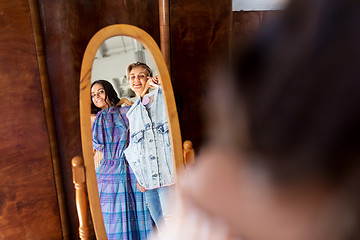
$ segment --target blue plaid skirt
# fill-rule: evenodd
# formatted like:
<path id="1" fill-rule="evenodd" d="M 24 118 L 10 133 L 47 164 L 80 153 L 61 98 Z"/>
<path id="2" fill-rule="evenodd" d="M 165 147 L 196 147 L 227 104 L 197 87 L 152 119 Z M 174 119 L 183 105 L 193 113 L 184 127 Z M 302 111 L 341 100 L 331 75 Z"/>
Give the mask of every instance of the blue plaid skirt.
<path id="1" fill-rule="evenodd" d="M 128 164 L 125 158 L 120 159 L 102 160 L 99 166 L 96 170 L 97 180 L 101 206 L 103 218 L 108 239 L 110 240 L 115 239 L 128 240 L 147 239 L 150 235 L 153 229 L 153 222 L 145 202 L 144 195 L 137 189 L 136 184 L 137 181 L 134 174 Z"/>

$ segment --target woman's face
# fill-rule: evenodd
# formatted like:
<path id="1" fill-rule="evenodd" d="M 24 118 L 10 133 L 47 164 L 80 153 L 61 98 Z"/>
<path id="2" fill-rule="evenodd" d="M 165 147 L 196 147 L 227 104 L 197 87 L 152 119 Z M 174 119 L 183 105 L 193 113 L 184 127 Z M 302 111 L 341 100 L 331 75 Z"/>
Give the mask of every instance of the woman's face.
<path id="1" fill-rule="evenodd" d="M 95 84 L 94 84 L 91 90 L 91 94 L 92 100 L 95 106 L 99 108 L 104 109 L 108 107 L 110 105 L 107 98 L 106 97 L 105 91 L 102 85 L 98 83 L 97 83 Z"/>
<path id="2" fill-rule="evenodd" d="M 130 88 L 135 92 L 137 96 L 140 96 L 141 94 L 144 90 L 146 82 L 148 77 L 148 73 L 146 69 L 140 66 L 132 68 L 132 69 L 129 74 L 129 80 Z"/>

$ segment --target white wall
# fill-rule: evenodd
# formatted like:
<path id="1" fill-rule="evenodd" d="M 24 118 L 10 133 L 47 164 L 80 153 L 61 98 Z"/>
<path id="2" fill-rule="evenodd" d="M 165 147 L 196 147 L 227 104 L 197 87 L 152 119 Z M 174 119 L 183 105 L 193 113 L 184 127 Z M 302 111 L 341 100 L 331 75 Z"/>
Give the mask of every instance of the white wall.
<path id="1" fill-rule="evenodd" d="M 289 0 L 233 0 L 232 5 L 233 3 L 233 11 L 251 11 L 270 10 L 278 10 L 283 9 L 286 4 Z"/>

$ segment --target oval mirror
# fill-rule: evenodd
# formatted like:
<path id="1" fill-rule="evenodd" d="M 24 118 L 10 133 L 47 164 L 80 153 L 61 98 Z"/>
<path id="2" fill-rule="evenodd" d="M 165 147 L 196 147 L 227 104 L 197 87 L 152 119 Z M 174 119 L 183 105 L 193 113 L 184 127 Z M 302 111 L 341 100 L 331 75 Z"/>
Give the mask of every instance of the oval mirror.
<path id="1" fill-rule="evenodd" d="M 163 186 L 172 185 L 176 180 L 176 172 L 183 168 L 183 160 L 181 138 L 179 123 L 170 77 L 164 60 L 159 48 L 150 35 L 138 28 L 130 25 L 118 24 L 104 28 L 94 35 L 88 45 L 84 54 L 81 70 L 80 87 L 80 115 L 82 146 L 86 175 L 86 182 L 91 213 L 95 232 L 98 239 L 107 239 L 107 231 L 111 236 L 114 226 L 110 223 L 120 215 L 116 216 L 109 220 L 109 213 L 104 210 L 107 206 L 108 196 L 116 194 L 116 192 L 106 190 L 104 184 L 108 182 L 109 170 L 118 171 L 113 166 L 117 165 L 117 161 L 108 161 L 113 150 L 101 150 L 96 140 L 99 135 L 96 130 L 104 120 L 101 115 L 105 112 L 113 111 L 112 107 L 100 107 L 99 111 L 96 116 L 91 114 L 91 103 L 101 95 L 101 83 L 99 88 L 95 88 L 96 84 L 91 85 L 98 80 L 105 80 L 112 85 L 120 99 L 118 114 L 121 118 L 122 130 L 118 137 L 111 136 L 112 141 L 122 142 L 122 146 L 115 151 L 121 151 L 120 156 L 130 160 L 120 167 L 129 181 L 133 174 L 136 183 L 142 183 L 137 187 L 132 186 L 119 191 L 127 191 L 139 189 L 138 193 L 131 193 L 132 198 L 139 198 L 135 195 L 146 189 L 151 190 L 159 185 Z M 153 139 L 148 137 L 146 130 L 150 128 L 148 123 L 140 127 L 137 109 L 141 107 L 149 112 L 149 116 L 153 116 L 158 113 L 152 112 L 158 102 L 163 102 L 164 107 L 163 120 L 152 122 Z M 142 171 L 141 157 L 145 153 L 156 162 L 160 174 L 154 173 L 148 179 Z M 147 70 L 147 66 L 152 73 L 145 76 L 152 84 L 148 91 L 141 92 L 137 90 L 138 84 L 132 81 L 140 81 L 143 76 L 137 69 Z M 150 146 L 153 141 L 162 147 L 156 147 L 155 155 L 150 150 L 138 149 L 136 143 L 146 140 L 150 143 L 145 143 L 145 147 Z M 161 133 L 169 133 L 169 141 L 162 137 Z M 170 162 L 164 163 L 165 156 L 170 156 Z M 170 172 L 163 172 L 164 166 L 168 166 Z M 135 102 L 130 106 L 124 106 L 128 101 Z M 128 220 L 132 221 L 131 213 L 127 213 Z M 167 154 L 164 146 L 168 146 L 170 154 Z M 103 131 L 100 136 L 105 139 Z M 107 195 L 104 200 L 101 194 Z M 150 214 L 151 210 L 143 209 Z M 139 208 L 136 199 L 134 203 Z M 98 149 L 102 154 L 97 155 Z M 131 170 L 124 170 L 127 166 Z M 111 127 L 119 124 L 115 123 Z M 144 195 L 149 191 L 145 191 Z M 113 231 L 117 234 L 117 230 Z"/>

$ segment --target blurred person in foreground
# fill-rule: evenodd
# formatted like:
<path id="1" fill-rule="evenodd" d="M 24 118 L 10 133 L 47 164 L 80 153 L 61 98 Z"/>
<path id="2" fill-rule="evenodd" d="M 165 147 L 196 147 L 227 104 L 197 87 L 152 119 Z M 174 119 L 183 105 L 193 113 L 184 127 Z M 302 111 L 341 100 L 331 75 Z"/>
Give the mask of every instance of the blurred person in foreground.
<path id="1" fill-rule="evenodd" d="M 156 239 L 188 239 L 297 240 L 360 240 L 360 48 L 360 0 L 297 0 L 291 2 L 278 21 L 271 28 L 266 30 L 248 50 L 234 57 L 232 63 L 221 67 L 213 79 L 206 103 L 207 119 L 209 134 L 207 143 L 198 155 L 197 163 L 188 176 L 179 180 L 179 195 L 174 222 L 164 230 L 164 234 Z"/>

